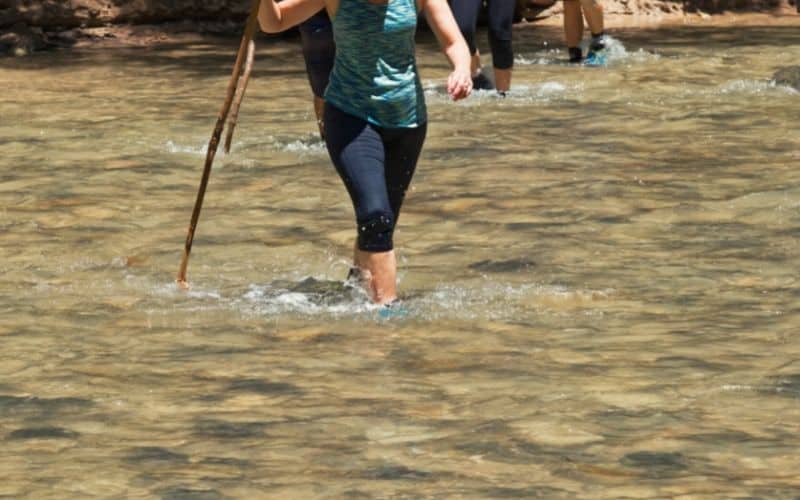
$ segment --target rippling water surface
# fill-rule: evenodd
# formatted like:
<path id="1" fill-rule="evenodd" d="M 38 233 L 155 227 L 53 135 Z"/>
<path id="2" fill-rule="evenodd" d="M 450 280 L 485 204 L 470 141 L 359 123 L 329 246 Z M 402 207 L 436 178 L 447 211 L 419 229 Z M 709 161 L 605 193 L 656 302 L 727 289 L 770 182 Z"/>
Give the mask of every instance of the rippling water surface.
<path id="1" fill-rule="evenodd" d="M 431 116 L 428 141 L 396 235 L 407 315 L 385 318 L 358 292 L 343 286 L 354 230 L 349 201 L 316 134 L 297 40 L 261 43 L 232 154 L 217 158 L 190 262 L 191 292 L 180 292 L 173 283 L 211 129 L 223 98 L 236 40 L 133 50 L 63 52 L 0 62 L 0 139 L 0 497 L 322 498 L 701 497 L 795 498 L 800 488 L 800 247 L 800 93 L 767 83 L 776 68 L 800 61 L 798 27 L 617 31 L 609 68 L 567 67 L 558 30 L 522 27 L 515 31 L 517 55 L 513 92 L 504 100 L 482 91 L 460 104 L 449 103 L 441 87 L 447 69 L 430 36 L 421 34 L 419 56 Z"/>

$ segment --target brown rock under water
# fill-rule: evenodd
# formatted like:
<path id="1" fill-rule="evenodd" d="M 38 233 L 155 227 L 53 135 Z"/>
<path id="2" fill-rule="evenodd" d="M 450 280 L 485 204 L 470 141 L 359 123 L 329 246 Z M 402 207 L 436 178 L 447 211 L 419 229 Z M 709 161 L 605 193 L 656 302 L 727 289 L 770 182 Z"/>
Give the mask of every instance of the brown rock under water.
<path id="1" fill-rule="evenodd" d="M 783 85 L 792 87 L 800 92 L 800 66 L 790 66 L 788 67 L 782 68 L 775 72 L 772 78 L 773 82 L 778 85 Z"/>
<path id="2" fill-rule="evenodd" d="M 48 47 L 48 38 L 41 28 L 36 27 L 32 28 L 23 22 L 19 22 L 0 33 L 0 54 L 5 53 L 17 56 L 25 56 L 35 51 L 42 50 Z"/>

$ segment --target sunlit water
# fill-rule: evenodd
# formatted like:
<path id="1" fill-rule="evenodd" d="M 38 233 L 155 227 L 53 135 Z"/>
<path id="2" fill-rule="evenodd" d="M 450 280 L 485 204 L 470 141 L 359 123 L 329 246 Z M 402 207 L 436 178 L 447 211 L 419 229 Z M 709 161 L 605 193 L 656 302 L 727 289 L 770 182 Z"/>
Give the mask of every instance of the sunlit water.
<path id="1" fill-rule="evenodd" d="M 449 103 L 442 88 L 447 69 L 430 36 L 422 34 L 419 57 L 431 114 L 428 140 L 397 233 L 401 287 L 408 313 L 387 317 L 344 283 L 354 231 L 350 203 L 316 133 L 297 40 L 261 42 L 232 154 L 217 157 L 189 265 L 190 292 L 179 291 L 173 284 L 211 130 L 224 93 L 237 41 L 132 50 L 66 52 L 0 62 L 0 434 L 0 498 L 296 498 L 709 497 L 795 498 L 800 488 L 800 247 L 800 93 L 767 83 L 776 68 L 800 61 L 798 27 L 617 31 L 607 69 L 567 66 L 558 30 L 521 27 L 514 33 L 517 52 L 513 91 L 504 100 L 482 91 L 460 104 Z"/>

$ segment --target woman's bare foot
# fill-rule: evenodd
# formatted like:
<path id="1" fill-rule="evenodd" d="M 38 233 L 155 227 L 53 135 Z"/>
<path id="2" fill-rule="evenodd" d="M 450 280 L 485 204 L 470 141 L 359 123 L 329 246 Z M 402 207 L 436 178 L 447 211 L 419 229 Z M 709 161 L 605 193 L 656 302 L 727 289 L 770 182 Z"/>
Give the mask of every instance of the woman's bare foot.
<path id="1" fill-rule="evenodd" d="M 354 267 L 358 269 L 359 279 L 373 302 L 380 304 L 387 304 L 397 299 L 396 280 L 396 259 L 394 251 L 380 252 L 367 252 L 356 249 L 354 253 Z"/>

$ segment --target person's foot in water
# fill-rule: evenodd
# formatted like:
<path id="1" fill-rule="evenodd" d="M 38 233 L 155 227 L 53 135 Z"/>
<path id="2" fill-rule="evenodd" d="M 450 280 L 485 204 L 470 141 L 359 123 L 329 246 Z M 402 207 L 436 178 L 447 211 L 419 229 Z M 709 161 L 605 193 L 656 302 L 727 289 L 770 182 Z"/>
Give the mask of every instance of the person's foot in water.
<path id="1" fill-rule="evenodd" d="M 592 66 L 601 66 L 606 64 L 606 38 L 603 32 L 602 33 L 595 35 L 593 33 L 589 47 L 589 51 L 585 60 L 585 64 Z"/>
<path id="2" fill-rule="evenodd" d="M 395 299 L 393 301 L 383 305 L 379 311 L 379 316 L 384 319 L 406 317 L 409 313 L 409 312 L 400 299 Z"/>
<path id="3" fill-rule="evenodd" d="M 358 267 L 350 267 L 346 278 L 345 279 L 345 284 L 356 284 L 361 282 L 362 276 L 362 271 Z"/>
<path id="4" fill-rule="evenodd" d="M 583 58 L 582 51 L 580 47 L 569 47 L 568 49 L 569 59 L 569 63 L 573 64 L 577 64 L 583 62 Z"/>
<path id="5" fill-rule="evenodd" d="M 479 70 L 472 78 L 473 90 L 493 90 L 494 86 L 492 82 L 483 72 Z"/>

